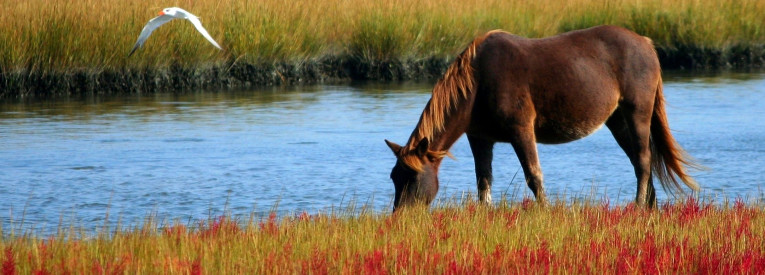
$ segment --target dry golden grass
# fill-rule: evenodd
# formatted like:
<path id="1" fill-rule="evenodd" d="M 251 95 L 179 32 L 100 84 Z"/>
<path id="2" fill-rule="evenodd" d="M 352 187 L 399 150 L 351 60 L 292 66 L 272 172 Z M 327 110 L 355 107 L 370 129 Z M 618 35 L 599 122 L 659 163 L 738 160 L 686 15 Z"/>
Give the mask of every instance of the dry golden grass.
<path id="1" fill-rule="evenodd" d="M 389 1 L 351 0 L 295 1 L 266 0 L 258 1 L 215 0 L 185 1 L 145 1 L 91 0 L 69 1 L 27 0 L 0 2 L 0 67 L 6 70 L 59 71 L 166 67 L 170 65 L 196 66 L 229 62 L 266 62 L 281 61 L 296 62 L 330 56 L 349 56 L 370 60 L 452 57 L 476 35 L 492 29 L 503 29 L 523 36 L 543 37 L 569 30 L 604 24 L 621 25 L 653 38 L 658 47 L 672 48 L 687 45 L 703 48 L 725 48 L 738 45 L 762 45 L 765 41 L 765 1 L 757 0 L 678 0 L 674 1 L 646 0 L 589 1 L 585 0 L 498 1 L 397 0 Z M 201 17 L 203 24 L 225 50 L 219 51 L 212 47 L 186 22 L 176 20 L 157 30 L 142 49 L 129 59 L 127 55 L 144 24 L 163 7 L 179 6 Z"/>

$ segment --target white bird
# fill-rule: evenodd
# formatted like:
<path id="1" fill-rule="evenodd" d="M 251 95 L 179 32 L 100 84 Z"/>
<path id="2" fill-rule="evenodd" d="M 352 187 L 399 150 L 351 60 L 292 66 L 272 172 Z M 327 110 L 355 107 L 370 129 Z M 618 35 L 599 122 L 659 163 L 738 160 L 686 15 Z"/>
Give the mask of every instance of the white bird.
<path id="1" fill-rule="evenodd" d="M 146 40 L 156 28 L 176 18 L 185 19 L 189 20 L 202 35 L 212 44 L 219 49 L 222 49 L 214 39 L 213 39 L 202 25 L 198 17 L 192 14 L 187 11 L 177 7 L 173 7 L 169 8 L 166 8 L 158 13 L 159 16 L 152 19 L 145 25 L 128 57 L 132 55 L 137 49 L 142 47 Z"/>

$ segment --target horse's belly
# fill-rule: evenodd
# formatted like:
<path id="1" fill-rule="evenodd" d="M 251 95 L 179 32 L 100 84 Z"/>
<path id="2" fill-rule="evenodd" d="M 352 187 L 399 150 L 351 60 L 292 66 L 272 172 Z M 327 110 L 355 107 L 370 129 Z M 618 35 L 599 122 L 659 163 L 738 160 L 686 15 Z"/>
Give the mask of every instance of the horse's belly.
<path id="1" fill-rule="evenodd" d="M 540 143 L 565 143 L 583 138 L 593 133 L 602 127 L 606 120 L 611 116 L 618 106 L 618 92 L 611 93 L 600 93 L 601 96 L 595 97 L 585 93 L 576 94 L 576 96 L 564 98 L 563 102 L 578 102 L 579 104 L 574 107 L 568 105 L 558 104 L 557 108 L 549 109 L 543 109 L 539 108 L 534 123 L 536 140 Z"/>
<path id="2" fill-rule="evenodd" d="M 583 138 L 593 133 L 602 127 L 603 123 L 591 124 L 568 125 L 556 123 L 547 123 L 535 129 L 535 135 L 538 143 L 556 144 L 569 142 Z"/>

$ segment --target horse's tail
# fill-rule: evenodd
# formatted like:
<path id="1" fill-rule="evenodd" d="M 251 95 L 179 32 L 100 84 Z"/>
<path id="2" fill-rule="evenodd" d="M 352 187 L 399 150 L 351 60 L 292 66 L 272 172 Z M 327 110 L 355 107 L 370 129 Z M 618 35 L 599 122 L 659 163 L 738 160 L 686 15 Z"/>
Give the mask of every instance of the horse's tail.
<path id="1" fill-rule="evenodd" d="M 652 170 L 660 182 L 663 188 L 671 193 L 676 190 L 682 192 L 678 179 L 694 191 L 698 191 L 699 187 L 692 177 L 686 173 L 684 166 L 695 168 L 700 167 L 693 162 L 689 155 L 676 143 L 670 131 L 664 106 L 663 85 L 660 77 L 656 93 L 653 112 L 651 122 L 651 135 L 650 142 L 652 153 Z"/>

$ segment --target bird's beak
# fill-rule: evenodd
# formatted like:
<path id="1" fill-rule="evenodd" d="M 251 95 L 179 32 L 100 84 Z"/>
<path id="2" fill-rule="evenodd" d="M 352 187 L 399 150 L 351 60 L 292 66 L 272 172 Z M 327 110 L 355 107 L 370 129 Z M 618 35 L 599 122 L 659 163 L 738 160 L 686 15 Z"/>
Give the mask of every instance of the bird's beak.
<path id="1" fill-rule="evenodd" d="M 160 16 L 165 15 L 164 11 L 161 11 L 157 14 Z"/>

